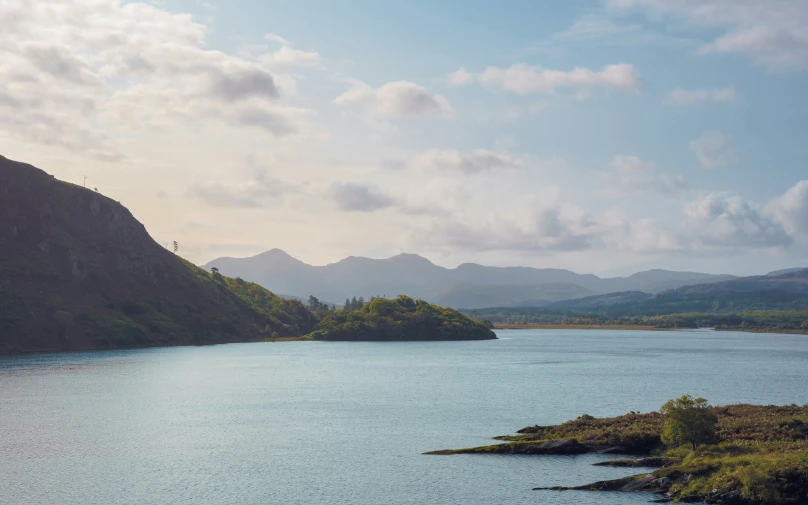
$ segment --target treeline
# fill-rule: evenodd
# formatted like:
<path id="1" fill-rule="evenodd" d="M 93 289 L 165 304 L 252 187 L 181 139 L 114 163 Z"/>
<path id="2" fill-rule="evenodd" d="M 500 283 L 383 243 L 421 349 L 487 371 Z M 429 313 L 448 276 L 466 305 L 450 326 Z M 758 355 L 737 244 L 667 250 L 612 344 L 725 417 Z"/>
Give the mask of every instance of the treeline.
<path id="1" fill-rule="evenodd" d="M 500 309 L 480 309 L 468 313 L 476 318 L 489 320 L 497 324 L 522 325 L 539 324 L 615 326 L 647 326 L 657 328 L 702 328 L 760 330 L 783 330 L 808 331 L 808 311 L 748 311 L 732 314 L 693 312 L 647 316 L 643 315 L 627 316 L 613 316 L 598 314 L 579 313 L 554 309 L 532 308 L 502 308 Z"/>
<path id="2" fill-rule="evenodd" d="M 318 319 L 322 319 L 328 314 L 332 312 L 339 311 L 349 312 L 361 309 L 366 303 L 363 297 L 356 298 L 355 295 L 352 299 L 346 298 L 344 305 L 341 309 L 335 305 L 320 301 L 317 297 L 312 295 L 308 297 L 307 305 L 309 309 Z"/>

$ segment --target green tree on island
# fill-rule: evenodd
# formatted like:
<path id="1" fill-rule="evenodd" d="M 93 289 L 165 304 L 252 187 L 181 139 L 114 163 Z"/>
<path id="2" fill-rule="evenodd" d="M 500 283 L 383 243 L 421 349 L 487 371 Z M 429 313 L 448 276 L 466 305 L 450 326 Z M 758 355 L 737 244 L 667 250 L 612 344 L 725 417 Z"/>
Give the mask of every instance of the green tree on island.
<path id="1" fill-rule="evenodd" d="M 690 445 L 695 450 L 698 445 L 710 442 L 716 438 L 717 417 L 712 412 L 706 398 L 694 398 L 689 395 L 683 395 L 682 397 L 670 400 L 661 407 L 660 411 L 665 417 L 665 424 L 661 439 L 664 444 L 670 447 L 675 447 L 683 445 Z"/>

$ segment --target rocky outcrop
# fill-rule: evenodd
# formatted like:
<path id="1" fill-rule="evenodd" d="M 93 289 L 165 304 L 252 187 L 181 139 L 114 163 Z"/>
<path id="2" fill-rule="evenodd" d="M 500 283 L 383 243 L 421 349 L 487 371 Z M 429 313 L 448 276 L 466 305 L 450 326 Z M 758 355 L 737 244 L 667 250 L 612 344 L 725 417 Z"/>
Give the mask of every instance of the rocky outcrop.
<path id="1" fill-rule="evenodd" d="M 714 489 L 706 495 L 689 494 L 683 495 L 676 491 L 671 490 L 675 483 L 687 484 L 693 476 L 684 473 L 676 482 L 666 477 L 661 477 L 651 473 L 617 479 L 595 482 L 588 485 L 567 487 L 563 486 L 545 487 L 537 487 L 532 490 L 555 491 L 577 490 L 579 491 L 636 492 L 651 493 L 660 496 L 652 503 L 664 503 L 676 501 L 683 503 L 700 503 L 734 505 L 749 505 L 750 502 L 742 498 L 740 490 L 733 486 L 729 486 L 719 489 Z"/>
<path id="2" fill-rule="evenodd" d="M 647 458 L 613 460 L 596 463 L 592 466 L 624 467 L 629 468 L 661 468 L 682 462 L 678 459 L 662 457 L 645 457 Z"/>

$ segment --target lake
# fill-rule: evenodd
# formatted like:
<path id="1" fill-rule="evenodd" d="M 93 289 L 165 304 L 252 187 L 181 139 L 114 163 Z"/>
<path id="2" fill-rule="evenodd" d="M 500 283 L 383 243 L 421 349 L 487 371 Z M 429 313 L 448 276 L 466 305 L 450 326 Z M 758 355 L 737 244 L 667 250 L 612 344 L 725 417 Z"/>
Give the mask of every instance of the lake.
<path id="1" fill-rule="evenodd" d="M 637 473 L 633 470 L 590 466 L 606 456 L 422 456 L 423 451 L 489 444 L 492 436 L 512 433 L 526 425 L 559 423 L 581 415 L 610 416 L 635 411 L 657 410 L 667 399 L 686 393 L 703 396 L 713 403 L 808 404 L 808 336 L 707 331 L 498 330 L 499 341 L 408 343 L 290 342 L 26 355 L 0 357 L 0 503 L 5 505 L 230 504 L 258 505 L 385 504 L 646 504 L 651 496 L 533 491 L 534 486 L 575 485 Z"/>

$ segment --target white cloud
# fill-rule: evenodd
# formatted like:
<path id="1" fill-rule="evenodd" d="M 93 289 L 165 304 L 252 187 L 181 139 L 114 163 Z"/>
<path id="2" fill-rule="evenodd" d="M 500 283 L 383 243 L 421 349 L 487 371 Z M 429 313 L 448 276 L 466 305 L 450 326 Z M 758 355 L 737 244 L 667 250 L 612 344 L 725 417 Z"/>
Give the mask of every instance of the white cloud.
<path id="1" fill-rule="evenodd" d="M 584 92 L 594 88 L 616 89 L 627 91 L 640 91 L 643 85 L 643 80 L 638 70 L 631 65 L 622 63 L 609 65 L 598 71 L 579 67 L 569 71 L 554 70 L 520 63 L 507 68 L 489 67 L 479 74 L 470 73 L 464 67 L 448 75 L 449 82 L 456 85 L 478 82 L 489 87 L 495 87 L 523 95 L 533 93 L 552 93 L 560 89 L 571 89 Z"/>
<path id="2" fill-rule="evenodd" d="M 801 180 L 781 196 L 772 201 L 767 207 L 767 211 L 777 220 L 781 223 L 787 231 L 793 235 L 803 235 L 808 237 L 808 180 Z"/>
<path id="3" fill-rule="evenodd" d="M 473 83 L 476 79 L 475 75 L 469 72 L 463 67 L 462 67 L 456 71 L 449 74 L 448 79 L 449 84 L 454 85 L 463 85 Z"/>
<path id="4" fill-rule="evenodd" d="M 264 54 L 260 57 L 261 62 L 271 67 L 280 66 L 292 66 L 294 65 L 307 66 L 315 65 L 321 61 L 321 57 L 318 52 L 310 51 L 305 51 L 294 49 L 289 41 L 275 34 L 267 34 L 264 38 L 268 41 L 278 43 L 282 46 L 273 52 Z"/>
<path id="5" fill-rule="evenodd" d="M 417 167 L 424 170 L 441 170 L 456 171 L 466 174 L 473 174 L 490 171 L 519 168 L 525 163 L 520 159 L 515 158 L 505 152 L 495 152 L 482 149 L 478 149 L 466 154 L 456 150 L 449 150 L 431 149 L 420 155 L 415 159 L 413 164 Z"/>
<path id="6" fill-rule="evenodd" d="M 683 210 L 686 221 L 686 236 L 693 241 L 695 247 L 750 247 L 769 248 L 786 246 L 792 243 L 793 239 L 778 221 L 766 216 L 764 212 L 755 205 L 739 197 L 725 193 L 710 193 L 686 203 Z"/>
<path id="7" fill-rule="evenodd" d="M 403 159 L 392 157 L 394 158 L 385 158 L 379 161 L 379 165 L 382 169 L 386 170 L 395 171 L 401 171 L 407 169 L 407 163 Z"/>
<path id="8" fill-rule="evenodd" d="M 722 30 L 721 34 L 711 42 L 702 46 L 699 52 L 703 54 L 739 54 L 752 58 L 756 63 L 771 69 L 798 69 L 808 66 L 808 32 L 804 29 L 808 22 L 808 4 L 803 0 L 772 0 L 768 1 L 750 0 L 607 0 L 607 5 L 612 8 L 622 10 L 639 8 L 645 10 L 652 20 L 663 20 L 670 17 L 680 30 L 685 25 L 697 30 Z"/>
<path id="9" fill-rule="evenodd" d="M 723 88 L 701 89 L 688 90 L 677 88 L 670 92 L 665 98 L 664 103 L 669 106 L 686 106 L 701 102 L 730 102 L 735 100 L 735 92 L 733 86 Z"/>
<path id="10" fill-rule="evenodd" d="M 214 207 L 229 208 L 260 208 L 275 205 L 287 195 L 300 193 L 303 186 L 283 181 L 271 176 L 267 169 L 255 163 L 252 158 L 248 158 L 247 163 L 250 169 L 250 176 L 247 181 L 240 183 L 205 182 L 191 184 L 186 193 L 190 197 L 196 198 Z"/>
<path id="11" fill-rule="evenodd" d="M 689 142 L 689 146 L 696 156 L 702 168 L 707 169 L 718 169 L 737 162 L 738 158 L 732 149 L 732 140 L 730 136 L 718 131 L 706 131 L 701 136 Z"/>
<path id="12" fill-rule="evenodd" d="M 119 139 L 123 130 L 141 130 L 185 124 L 198 128 L 219 122 L 237 128 L 247 126 L 278 136 L 307 131 L 306 111 L 281 105 L 283 90 L 278 85 L 278 78 L 261 60 L 237 56 L 206 48 L 207 27 L 195 21 L 191 15 L 171 12 L 149 4 L 112 0 L 38 1 L 35 9 L 25 0 L 8 0 L 0 5 L 0 52 L 3 56 L 0 72 L 0 132 L 27 145 L 59 146 L 74 153 L 103 160 L 121 160 Z"/>
<path id="13" fill-rule="evenodd" d="M 636 156 L 624 155 L 615 155 L 610 164 L 611 169 L 603 174 L 612 187 L 604 190 L 605 194 L 613 196 L 624 196 L 626 192 L 646 193 L 651 191 L 664 194 L 670 194 L 690 189 L 690 184 L 680 175 L 672 175 L 667 173 L 655 174 L 655 165 Z"/>
<path id="14" fill-rule="evenodd" d="M 358 106 L 363 107 L 379 117 L 388 118 L 439 117 L 449 117 L 452 113 L 452 109 L 447 100 L 441 95 L 431 94 L 423 87 L 411 82 L 401 81 L 387 83 L 378 88 L 374 88 L 360 80 L 350 79 L 351 89 L 334 99 L 333 103 L 342 106 Z"/>
<path id="15" fill-rule="evenodd" d="M 483 222 L 469 222 L 459 219 L 449 219 L 433 223 L 431 227 L 414 235 L 414 240 L 428 244 L 469 251 L 500 251 L 538 253 L 545 253 L 555 251 L 574 251 L 592 248 L 595 240 L 602 232 L 595 220 L 579 207 L 569 204 L 556 203 L 535 207 L 528 216 L 495 216 Z"/>

